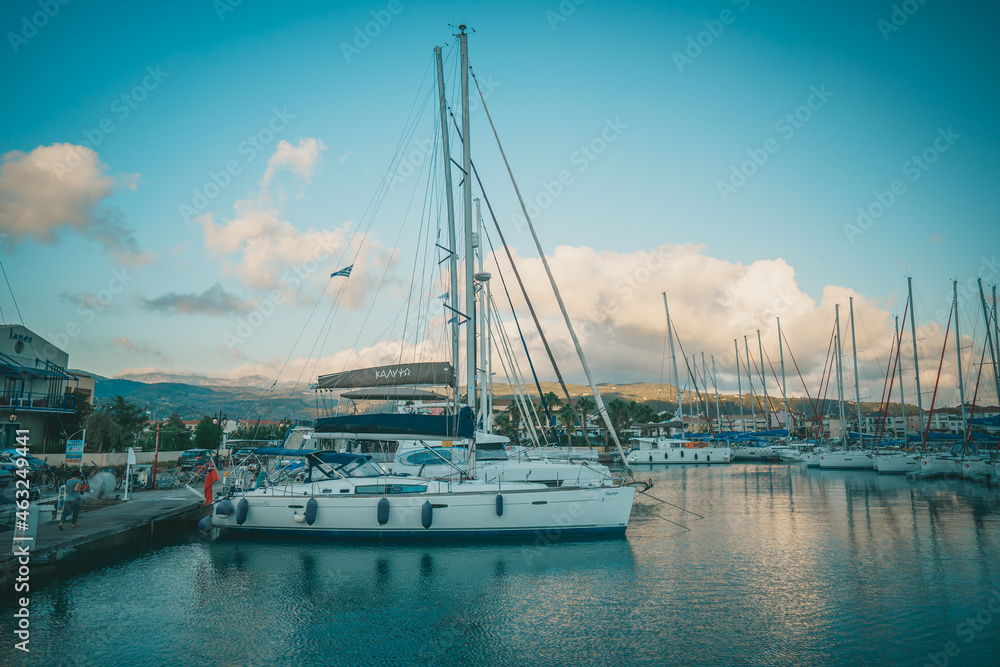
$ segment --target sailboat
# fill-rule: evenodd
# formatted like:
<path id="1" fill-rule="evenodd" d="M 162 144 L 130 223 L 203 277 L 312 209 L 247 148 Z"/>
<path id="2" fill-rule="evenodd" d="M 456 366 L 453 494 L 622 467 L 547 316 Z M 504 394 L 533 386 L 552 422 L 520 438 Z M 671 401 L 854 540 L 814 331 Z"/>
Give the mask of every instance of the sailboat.
<path id="1" fill-rule="evenodd" d="M 215 504 L 212 515 L 202 522 L 202 529 L 329 538 L 398 539 L 489 539 L 509 537 L 617 535 L 626 531 L 636 490 L 633 484 L 586 483 L 583 473 L 554 485 L 532 481 L 511 481 L 508 476 L 476 472 L 476 347 L 473 333 L 476 305 L 474 285 L 471 178 L 473 171 L 469 146 L 468 32 L 463 24 L 458 35 L 461 52 L 462 121 L 466 253 L 465 316 L 470 323 L 465 362 L 468 380 L 465 404 L 461 405 L 458 389 L 458 317 L 452 319 L 452 363 L 427 362 L 348 371 L 318 378 L 320 388 L 434 384 L 454 387 L 455 409 L 451 415 L 407 414 L 359 414 L 318 419 L 315 425 L 315 439 L 394 441 L 435 462 L 443 458 L 442 445 L 447 442 L 468 453 L 466 460 L 447 461 L 457 474 L 436 478 L 427 476 L 413 456 L 416 474 L 382 468 L 365 454 L 318 449 L 259 449 L 257 455 L 282 458 L 299 457 L 306 465 L 289 475 L 263 473 L 250 489 L 234 489 Z M 451 185 L 441 48 L 434 48 L 437 65 L 449 225 L 452 311 L 458 315 L 457 252 Z M 610 421 L 540 247 L 540 254 L 591 385 L 599 412 L 610 428 Z M 537 238 L 522 201 L 522 208 L 537 245 Z"/>
<path id="2" fill-rule="evenodd" d="M 848 439 L 844 437 L 844 450 L 829 452 L 820 455 L 820 469 L 873 469 L 873 456 L 863 448 L 863 438 L 858 450 L 849 449 Z M 850 313 L 854 370 L 859 438 L 861 437 L 861 408 L 857 364 L 856 345 L 853 302 L 853 297 L 850 297 Z M 843 403 L 843 385 L 841 371 L 841 367 L 839 363 L 840 345 L 839 305 L 837 311 L 838 384 L 839 390 L 841 417 L 841 424 L 845 423 L 843 417 L 844 410 Z"/>
<path id="3" fill-rule="evenodd" d="M 632 448 L 625 461 L 630 464 L 727 464 L 733 462 L 732 448 L 700 441 L 692 441 L 682 438 L 653 438 L 637 437 L 630 440 Z M 668 335 L 673 365 L 674 384 L 678 392 L 678 416 L 683 432 L 683 403 L 680 399 L 680 385 L 678 367 L 674 347 L 674 338 L 666 292 L 662 292 L 666 312 Z"/>
<path id="4" fill-rule="evenodd" d="M 875 456 L 874 469 L 880 474 L 905 474 L 919 470 L 920 464 L 920 457 L 912 453 L 906 452 L 892 452 L 890 453 L 880 453 Z M 920 387 L 919 365 L 916 338 L 914 303 L 912 293 L 912 277 L 908 277 L 908 308 L 910 320 L 912 341 L 916 392 L 920 423 L 923 423 L 922 397 Z M 902 396 L 903 385 L 902 378 L 902 368 L 900 363 L 900 400 L 902 413 L 904 421 L 904 440 L 908 437 L 906 421 L 905 403 Z M 901 354 L 897 343 L 897 355 Z"/>

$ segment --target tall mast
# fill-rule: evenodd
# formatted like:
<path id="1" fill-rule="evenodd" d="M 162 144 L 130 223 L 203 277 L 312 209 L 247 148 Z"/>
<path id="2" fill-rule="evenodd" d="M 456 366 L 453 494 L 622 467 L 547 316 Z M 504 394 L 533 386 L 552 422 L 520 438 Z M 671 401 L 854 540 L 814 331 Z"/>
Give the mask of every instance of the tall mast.
<path id="1" fill-rule="evenodd" d="M 670 318 L 666 292 L 662 293 L 666 313 L 668 332 L 668 336 L 672 361 L 675 387 L 677 392 L 678 408 L 678 416 L 682 424 L 681 431 L 683 436 L 684 431 L 683 408 L 681 400 L 678 368 L 676 360 L 672 330 L 672 326 Z"/>
<path id="2" fill-rule="evenodd" d="M 745 427 L 744 408 L 742 392 L 741 381 L 740 360 L 738 352 L 738 343 L 737 339 L 734 339 L 734 348 L 736 356 L 737 368 L 738 390 L 740 397 L 740 431 L 746 431 Z"/>
<path id="3" fill-rule="evenodd" d="M 838 396 L 842 443 L 846 450 L 846 439 L 844 431 L 845 417 L 843 383 L 842 374 L 840 329 L 839 322 L 839 304 L 835 304 L 835 317 L 836 337 L 835 341 L 837 368 L 837 380 Z"/>
<path id="4" fill-rule="evenodd" d="M 855 321 L 853 307 L 853 297 L 849 297 L 852 344 L 852 350 L 854 370 L 854 378 L 856 393 L 857 422 L 859 437 L 859 447 L 863 448 L 863 441 L 861 415 L 861 410 L 859 384 L 856 349 L 855 326 Z"/>
<path id="5" fill-rule="evenodd" d="M 903 428 L 904 442 L 906 439 L 906 415 L 905 402 L 903 388 L 903 379 L 901 347 L 898 343 L 897 348 L 898 371 L 900 386 L 900 404 L 903 421 Z M 895 317 L 895 341 L 901 341 L 898 316 Z M 888 398 L 887 405 L 888 407 Z"/>
<path id="6" fill-rule="evenodd" d="M 705 408 L 706 421 L 709 427 L 709 431 L 711 432 L 711 424 L 708 406 L 707 383 L 707 369 L 705 356 L 703 350 L 701 354 L 703 383 L 705 390 L 704 404 Z"/>
<path id="7" fill-rule="evenodd" d="M 480 211 L 480 199 L 476 198 L 477 243 L 478 271 L 474 277 L 480 285 L 479 292 L 479 321 L 480 359 L 477 365 L 479 378 L 480 398 L 479 404 L 480 414 L 480 422 L 485 433 L 492 433 L 491 387 L 489 386 L 488 367 L 489 362 L 488 331 L 489 314 L 488 297 L 488 289 L 490 274 L 484 271 L 484 250 L 481 242 L 482 236 L 482 219 Z"/>
<path id="8" fill-rule="evenodd" d="M 922 406 L 922 395 L 920 386 L 917 342 L 915 328 L 915 306 L 912 294 L 912 277 L 908 276 L 908 294 L 911 325 L 911 333 L 913 349 L 914 364 L 916 392 L 919 416 L 919 424 L 918 433 L 923 431 L 924 425 L 924 416 Z"/>
<path id="9" fill-rule="evenodd" d="M 463 184 L 465 243 L 465 286 L 467 325 L 467 405 L 474 409 L 476 404 L 475 392 L 476 370 L 476 342 L 475 333 L 476 327 L 474 281 L 474 248 L 472 206 L 472 185 L 470 120 L 469 116 L 468 43 L 464 25 L 460 25 L 461 84 L 462 100 L 463 142 Z"/>
<path id="10" fill-rule="evenodd" d="M 789 423 L 789 417 L 787 396 L 786 389 L 786 379 L 784 362 L 783 357 L 783 346 L 780 323 L 780 317 L 776 318 L 778 331 L 780 360 L 782 379 L 782 390 L 784 405 L 785 428 L 787 432 L 787 437 L 790 437 L 791 431 Z"/>
<path id="11" fill-rule="evenodd" d="M 454 377 L 454 402 L 456 416 L 458 412 L 459 397 L 459 327 L 457 249 L 451 168 L 451 159 L 449 145 L 449 139 L 441 47 L 434 47 L 437 70 L 442 139 L 443 163 L 444 167 L 448 224 L 450 281 L 450 299 L 452 343 L 452 361 Z"/>
<path id="12" fill-rule="evenodd" d="M 990 325 L 990 314 L 986 302 L 982 284 L 982 279 L 978 278 L 978 284 L 986 329 L 987 339 L 991 356 L 991 360 L 998 398 L 1000 398 L 1000 375 L 998 372 L 996 350 L 995 351 L 993 332 Z M 996 342 L 1000 345 L 1000 340 Z"/>
<path id="13" fill-rule="evenodd" d="M 721 433 L 721 425 L 719 396 L 718 387 L 717 372 L 714 355 L 711 355 L 711 358 L 713 370 L 713 384 L 715 391 L 716 417 L 718 426 Z"/>
<path id="14" fill-rule="evenodd" d="M 967 441 L 968 435 L 967 433 L 968 427 L 966 420 L 966 412 L 964 396 L 964 388 L 961 358 L 961 341 L 959 325 L 958 306 L 957 280 L 953 281 L 954 302 L 956 333 L 956 345 L 957 363 L 962 419 L 962 430 L 963 440 Z"/>
<path id="15" fill-rule="evenodd" d="M 746 335 L 744 336 L 746 359 L 746 366 L 748 374 L 748 379 L 750 398 L 751 417 L 753 425 L 753 431 L 756 432 L 757 428 L 754 403 L 754 398 L 752 378 L 750 371 L 750 361 L 747 337 Z"/>
<path id="16" fill-rule="evenodd" d="M 757 332 L 759 352 L 759 358 L 761 362 L 760 370 L 761 374 L 763 395 L 764 395 L 764 406 L 763 406 L 765 421 L 765 431 L 770 430 L 771 426 L 769 403 L 766 386 L 766 375 L 764 365 L 764 357 L 763 355 L 760 331 L 758 328 Z"/>

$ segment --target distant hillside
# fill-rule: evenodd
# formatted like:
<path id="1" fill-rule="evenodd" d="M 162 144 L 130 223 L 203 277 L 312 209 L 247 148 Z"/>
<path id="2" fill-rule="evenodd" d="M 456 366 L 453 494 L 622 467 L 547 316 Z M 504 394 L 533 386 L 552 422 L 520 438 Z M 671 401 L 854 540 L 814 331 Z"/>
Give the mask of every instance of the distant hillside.
<path id="1" fill-rule="evenodd" d="M 118 395 L 146 409 L 154 419 L 162 419 L 176 411 L 183 419 L 195 419 L 221 411 L 231 418 L 287 419 L 310 420 L 316 417 L 315 404 L 312 391 L 307 388 L 278 387 L 271 391 L 267 390 L 268 383 L 260 378 L 249 378 L 234 382 L 199 377 L 190 383 L 191 376 L 153 374 L 138 377 L 167 381 L 140 381 L 132 378 L 109 378 L 92 374 L 95 379 L 95 401 L 98 405 Z"/>

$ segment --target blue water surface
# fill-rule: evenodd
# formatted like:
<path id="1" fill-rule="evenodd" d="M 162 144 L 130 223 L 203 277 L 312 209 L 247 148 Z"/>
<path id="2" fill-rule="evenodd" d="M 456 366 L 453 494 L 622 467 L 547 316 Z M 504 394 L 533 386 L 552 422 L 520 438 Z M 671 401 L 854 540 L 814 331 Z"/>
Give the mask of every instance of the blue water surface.
<path id="1" fill-rule="evenodd" d="M 0 608 L 5 643 L 0 664 L 37 665 L 634 665 L 1000 665 L 1000 495 L 995 488 L 960 480 L 912 481 L 861 471 L 825 471 L 802 466 L 736 465 L 637 470 L 638 476 L 656 481 L 650 496 L 638 496 L 626 538 L 594 541 L 565 541 L 557 537 L 516 543 L 390 545 L 234 540 L 206 543 L 195 536 L 97 569 L 41 584 L 31 593 L 31 654 L 13 650 L 14 606 Z"/>

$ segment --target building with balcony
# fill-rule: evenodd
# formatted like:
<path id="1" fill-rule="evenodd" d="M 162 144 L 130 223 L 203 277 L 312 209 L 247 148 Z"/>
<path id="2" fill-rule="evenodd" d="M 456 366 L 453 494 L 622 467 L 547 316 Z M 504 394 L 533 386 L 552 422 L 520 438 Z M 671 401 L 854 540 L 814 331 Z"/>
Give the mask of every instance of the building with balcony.
<path id="1" fill-rule="evenodd" d="M 17 430 L 29 429 L 29 444 L 56 442 L 63 436 L 62 420 L 64 415 L 74 414 L 78 400 L 92 401 L 94 382 L 92 377 L 68 371 L 68 354 L 22 325 L 0 325 L 0 423 L 3 427 L 0 437 L 0 447 L 15 447 Z"/>

